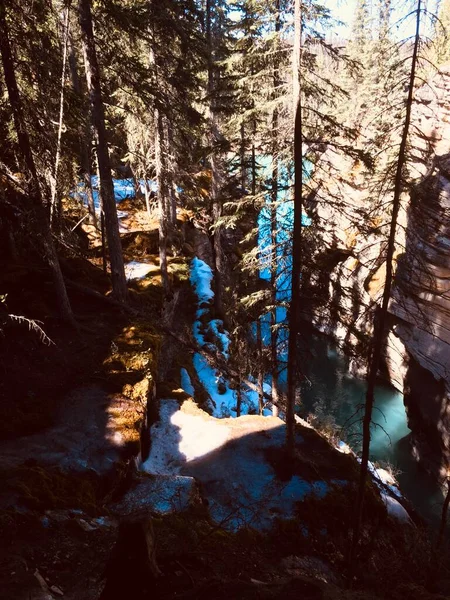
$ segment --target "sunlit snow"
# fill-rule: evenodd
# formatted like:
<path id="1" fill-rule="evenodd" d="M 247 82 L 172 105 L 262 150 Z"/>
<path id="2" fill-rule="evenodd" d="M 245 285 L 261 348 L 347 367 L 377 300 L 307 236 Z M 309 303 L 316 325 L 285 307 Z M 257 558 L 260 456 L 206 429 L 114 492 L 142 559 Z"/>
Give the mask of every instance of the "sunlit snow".
<path id="1" fill-rule="evenodd" d="M 214 353 L 221 354 L 226 361 L 229 357 L 229 351 L 230 341 L 228 333 L 224 328 L 221 320 L 212 318 L 214 293 L 211 287 L 213 279 L 212 269 L 203 261 L 196 257 L 191 261 L 190 270 L 190 281 L 197 299 L 196 319 L 193 325 L 193 336 L 200 347 L 207 348 Z M 237 398 L 236 391 L 230 388 L 228 381 L 219 374 L 209 363 L 204 353 L 196 352 L 193 358 L 193 362 L 198 378 L 211 399 L 211 412 L 216 417 L 237 416 Z M 241 414 L 246 414 L 254 409 L 244 397 L 241 408 Z"/>
<path id="2" fill-rule="evenodd" d="M 324 498 L 331 485 L 342 485 L 347 482 L 335 481 L 306 481 L 296 475 L 285 481 L 278 480 L 274 470 L 267 460 L 267 451 L 285 446 L 285 425 L 281 419 L 272 417 L 262 419 L 256 415 L 225 419 L 216 419 L 198 408 L 192 400 L 186 401 L 180 408 L 176 400 L 162 400 L 160 407 L 160 420 L 152 426 L 151 433 L 152 444 L 149 457 L 143 465 L 144 471 L 154 474 L 181 475 L 193 477 L 200 482 L 203 497 L 207 499 L 211 518 L 225 528 L 235 530 L 247 525 L 260 529 L 270 528 L 276 518 L 294 516 L 297 504 L 309 497 Z M 304 440 L 297 434 L 296 444 L 301 444 Z"/>
<path id="3" fill-rule="evenodd" d="M 381 492 L 381 497 L 386 507 L 388 514 L 392 517 L 404 524 L 412 524 L 412 521 L 408 513 L 404 507 L 394 498 L 390 496 L 385 492 Z"/>
<path id="4" fill-rule="evenodd" d="M 181 386 L 184 391 L 192 397 L 194 397 L 195 391 L 193 386 L 189 375 L 186 369 L 182 368 L 180 372 Z"/>
<path id="5" fill-rule="evenodd" d="M 126 264 L 125 265 L 125 274 L 127 281 L 136 280 L 145 278 L 152 269 L 153 265 L 136 261 L 133 260 Z"/>
<path id="6" fill-rule="evenodd" d="M 113 183 L 115 199 L 118 203 L 128 199 L 133 199 L 136 195 L 135 183 L 133 179 L 117 179 L 113 178 Z M 80 182 L 71 194 L 76 199 L 87 205 L 87 194 L 84 182 Z M 95 207 L 99 209 L 100 205 L 99 184 L 99 180 L 98 176 L 91 176 L 91 183 Z M 136 182 L 141 193 L 144 194 L 146 184 L 147 185 L 147 189 L 153 193 L 157 191 L 156 181 L 150 180 L 146 180 L 141 179 Z"/>

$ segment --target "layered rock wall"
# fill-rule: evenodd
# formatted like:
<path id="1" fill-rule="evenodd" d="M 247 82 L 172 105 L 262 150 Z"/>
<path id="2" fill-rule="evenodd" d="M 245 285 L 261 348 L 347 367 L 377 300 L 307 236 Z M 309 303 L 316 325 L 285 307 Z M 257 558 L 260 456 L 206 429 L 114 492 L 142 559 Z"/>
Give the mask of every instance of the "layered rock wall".
<path id="1" fill-rule="evenodd" d="M 396 273 L 390 310 L 391 322 L 386 341 L 384 371 L 394 385 L 404 393 L 415 454 L 434 473 L 444 476 L 450 463 L 450 113 L 450 68 L 443 70 L 417 92 L 412 118 L 410 139 L 412 160 L 409 164 L 411 192 L 403 197 L 396 242 Z M 355 353 L 355 365 L 362 366 L 361 353 L 366 354 L 372 331 L 372 318 L 380 301 L 385 275 L 384 251 L 387 231 L 382 212 L 375 211 L 361 226 L 362 209 L 367 209 L 373 199 L 366 171 L 349 159 L 336 154 L 330 157 L 336 171 L 348 175 L 340 178 L 333 178 L 326 191 L 327 202 L 317 204 L 314 209 L 321 224 L 328 254 L 334 251 L 344 257 L 329 273 L 328 301 L 312 317 L 317 327 L 333 335 Z M 345 203 L 340 204 L 337 198 L 345 198 Z"/>

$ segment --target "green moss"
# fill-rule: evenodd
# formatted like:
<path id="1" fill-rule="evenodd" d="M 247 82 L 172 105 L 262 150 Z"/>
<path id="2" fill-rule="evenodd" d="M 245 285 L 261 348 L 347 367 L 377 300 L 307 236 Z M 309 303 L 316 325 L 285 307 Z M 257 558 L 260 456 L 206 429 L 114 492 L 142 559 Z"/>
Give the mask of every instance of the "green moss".
<path id="1" fill-rule="evenodd" d="M 65 473 L 56 468 L 46 468 L 39 466 L 22 466 L 10 474 L 4 474 L 9 487 L 14 493 L 18 493 L 25 503 L 32 509 L 36 510 L 78 508 L 92 514 L 98 514 L 101 510 L 102 504 L 108 490 L 108 484 L 93 473 L 87 473 L 79 474 Z"/>
<path id="2" fill-rule="evenodd" d="M 178 257 L 170 259 L 169 268 L 170 273 L 172 276 L 175 284 L 181 285 L 189 282 L 189 275 L 190 273 L 188 260 L 183 257 Z"/>

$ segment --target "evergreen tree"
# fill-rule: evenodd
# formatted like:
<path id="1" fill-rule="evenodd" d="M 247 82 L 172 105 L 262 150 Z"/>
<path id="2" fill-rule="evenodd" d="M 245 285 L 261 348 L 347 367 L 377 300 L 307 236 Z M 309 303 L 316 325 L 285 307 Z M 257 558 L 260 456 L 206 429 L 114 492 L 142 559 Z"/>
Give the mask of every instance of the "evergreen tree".
<path id="1" fill-rule="evenodd" d="M 357 0 L 354 20 L 353 25 L 352 36 L 356 49 L 360 54 L 364 52 L 366 44 L 368 43 L 371 37 L 370 14 L 370 0 Z"/>
<path id="2" fill-rule="evenodd" d="M 169 292 L 168 260 L 176 219 L 177 188 L 183 187 L 186 196 L 192 184 L 189 180 L 198 169 L 198 152 L 201 120 L 199 91 L 201 87 L 200 74 L 206 63 L 205 41 L 201 31 L 200 13 L 194 0 L 165 0 L 161 2 L 143 0 L 125 4 L 118 2 L 101 3 L 97 17 L 101 39 L 103 68 L 106 75 L 105 80 L 110 97 L 114 98 L 114 105 L 108 107 L 107 117 L 118 122 L 117 129 L 125 134 L 116 141 L 122 146 L 117 149 L 135 172 L 158 180 L 159 248 L 162 280 L 165 292 Z M 128 139 L 129 145 L 123 144 Z"/>
<path id="3" fill-rule="evenodd" d="M 79 0 L 78 9 L 79 24 L 82 34 L 83 49 L 87 86 L 90 95 L 92 123 L 96 138 L 96 145 L 100 185 L 100 192 L 102 203 L 102 210 L 105 216 L 105 224 L 110 256 L 112 288 L 114 297 L 121 302 L 126 302 L 128 295 L 118 221 L 106 132 L 104 110 L 101 87 L 101 79 L 94 37 L 90 0 Z"/>
<path id="4" fill-rule="evenodd" d="M 438 66 L 450 61 L 450 0 L 441 0 L 439 3 L 438 13 L 434 28 L 434 37 L 433 44 L 436 55 L 435 61 Z"/>
<path id="5" fill-rule="evenodd" d="M 229 28 L 226 3 L 222 0 L 206 0 L 205 9 L 205 30 L 207 46 L 207 87 L 206 91 L 207 107 L 209 165 L 211 179 L 210 188 L 213 252 L 214 256 L 215 292 L 214 300 L 217 313 L 223 318 L 224 314 L 223 299 L 225 284 L 225 257 L 223 247 L 223 226 L 221 221 L 226 183 L 226 160 L 224 155 L 228 144 L 224 136 L 221 121 L 225 113 L 231 108 L 226 106 L 230 91 L 225 71 L 222 62 L 226 59 L 228 52 L 227 44 Z"/>
<path id="6" fill-rule="evenodd" d="M 379 41 L 383 41 L 389 38 L 389 33 L 391 14 L 392 9 L 391 0 L 379 0 L 379 8 L 378 31 L 378 37 Z"/>
<path id="7" fill-rule="evenodd" d="M 367 377 L 367 388 L 363 421 L 363 433 L 361 463 L 357 502 L 349 561 L 351 565 L 355 556 L 356 548 L 359 541 L 363 517 L 364 501 L 370 451 L 372 416 L 374 401 L 375 387 L 381 362 L 381 357 L 386 335 L 388 311 L 393 281 L 395 247 L 397 235 L 398 219 L 401 203 L 401 194 L 405 190 L 407 158 L 407 149 L 410 127 L 416 74 L 419 54 L 420 30 L 422 15 L 422 0 L 417 0 L 416 13 L 416 26 L 410 66 L 401 137 L 397 155 L 393 183 L 394 187 L 391 205 L 388 240 L 386 252 L 386 272 L 381 305 L 377 313 L 374 325 L 374 331 L 370 353 Z"/>
<path id="8" fill-rule="evenodd" d="M 289 309 L 289 342 L 288 349 L 287 382 L 286 427 L 287 437 L 286 441 L 288 454 L 293 457 L 295 446 L 295 402 L 298 383 L 298 358 L 297 341 L 299 333 L 299 320 L 301 296 L 300 291 L 302 266 L 303 262 L 302 253 L 302 205 L 303 183 L 303 141 L 301 87 L 302 31 L 302 23 L 301 0 L 296 0 L 295 4 L 294 21 L 295 30 L 293 56 L 293 105 L 295 110 L 294 125 L 294 167 L 295 171 L 294 190 L 293 225 L 291 297 Z"/>
<path id="9" fill-rule="evenodd" d="M 36 236 L 40 240 L 44 256 L 50 268 L 53 278 L 58 301 L 59 311 L 62 318 L 69 323 L 73 323 L 73 316 L 59 262 L 54 245 L 46 212 L 39 180 L 23 110 L 21 97 L 18 86 L 15 71 L 8 24 L 5 3 L 1 2 L 0 7 L 0 48 L 4 77 L 14 122 L 18 145 L 22 160 L 22 165 L 28 179 L 28 193 L 31 201 L 36 222 Z"/>

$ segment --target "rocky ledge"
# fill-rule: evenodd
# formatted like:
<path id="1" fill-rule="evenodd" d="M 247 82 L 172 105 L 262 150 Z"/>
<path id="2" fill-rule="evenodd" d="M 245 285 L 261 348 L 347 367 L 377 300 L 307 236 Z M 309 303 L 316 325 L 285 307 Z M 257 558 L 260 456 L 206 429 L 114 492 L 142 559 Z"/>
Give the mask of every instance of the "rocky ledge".
<path id="1" fill-rule="evenodd" d="M 450 457 L 450 274 L 450 98 L 450 66 L 443 69 L 417 91 L 412 116 L 410 142 L 412 160 L 409 164 L 411 192 L 403 195 L 396 242 L 394 296 L 390 306 L 391 320 L 386 339 L 384 374 L 397 389 L 404 392 L 414 452 L 418 460 L 439 478 L 446 478 Z M 335 337 L 354 357 L 355 370 L 362 367 L 372 332 L 372 316 L 380 302 L 385 275 L 384 253 L 386 216 L 374 210 L 371 217 L 361 227 L 361 212 L 371 201 L 368 170 L 361 164 L 330 149 L 328 162 L 335 176 L 328 173 L 322 182 L 320 194 L 325 201 L 311 201 L 309 211 L 315 214 L 321 227 L 326 250 L 322 253 L 323 269 L 312 276 L 312 285 L 321 289 L 323 298 L 321 305 L 312 309 L 308 317 L 318 329 Z"/>

